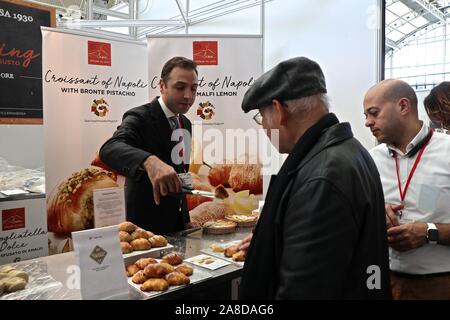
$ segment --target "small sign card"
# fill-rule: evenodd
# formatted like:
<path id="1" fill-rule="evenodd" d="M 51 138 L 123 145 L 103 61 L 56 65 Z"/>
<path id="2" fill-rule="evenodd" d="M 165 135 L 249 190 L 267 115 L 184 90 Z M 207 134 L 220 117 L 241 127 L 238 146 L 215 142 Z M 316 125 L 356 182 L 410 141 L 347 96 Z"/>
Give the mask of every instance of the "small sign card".
<path id="1" fill-rule="evenodd" d="M 93 194 L 94 210 L 94 224 L 96 228 L 108 226 L 116 225 L 126 220 L 125 206 L 124 189 L 122 186 L 117 188 L 112 188 L 98 189 L 94 190 Z"/>
<path id="2" fill-rule="evenodd" d="M 72 235 L 77 262 L 80 268 L 80 286 L 82 299 L 124 299 L 128 297 L 129 290 L 126 277 L 124 270 L 124 263 L 120 247 L 117 226 L 111 226 L 102 228 L 73 232 Z"/>
<path id="3" fill-rule="evenodd" d="M 220 268 L 231 264 L 231 263 L 215 257 L 204 254 L 202 254 L 186 259 L 185 260 L 185 261 L 193 264 L 199 266 L 212 270 L 215 270 Z"/>

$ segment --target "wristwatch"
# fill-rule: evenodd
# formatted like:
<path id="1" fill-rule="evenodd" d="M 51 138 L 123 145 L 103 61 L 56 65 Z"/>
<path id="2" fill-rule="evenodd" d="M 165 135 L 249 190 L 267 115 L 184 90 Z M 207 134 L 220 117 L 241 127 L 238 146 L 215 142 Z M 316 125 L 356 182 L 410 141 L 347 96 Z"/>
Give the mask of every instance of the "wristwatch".
<path id="1" fill-rule="evenodd" d="M 427 242 L 430 244 L 437 244 L 439 239 L 439 233 L 437 228 L 435 224 L 433 223 L 427 223 Z"/>

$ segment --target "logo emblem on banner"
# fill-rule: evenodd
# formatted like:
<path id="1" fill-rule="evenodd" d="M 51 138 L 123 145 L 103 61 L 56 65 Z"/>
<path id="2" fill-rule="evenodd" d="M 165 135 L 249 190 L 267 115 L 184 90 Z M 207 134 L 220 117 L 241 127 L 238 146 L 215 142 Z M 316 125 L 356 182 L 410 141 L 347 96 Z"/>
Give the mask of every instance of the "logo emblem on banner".
<path id="1" fill-rule="evenodd" d="M 15 209 L 10 209 L 2 210 L 2 229 L 3 231 L 23 228 L 25 227 L 25 208 L 13 208 Z"/>
<path id="2" fill-rule="evenodd" d="M 197 109 L 197 115 L 204 120 L 211 120 L 215 114 L 214 109 L 216 108 L 208 101 L 204 102 L 202 102 L 200 103 L 198 108 Z"/>
<path id="3" fill-rule="evenodd" d="M 193 59 L 197 65 L 218 65 L 218 41 L 193 41 Z"/>
<path id="4" fill-rule="evenodd" d="M 91 112 L 95 114 L 96 116 L 101 117 L 105 117 L 109 111 L 108 106 L 109 108 L 109 106 L 106 101 L 102 98 L 101 98 L 97 100 L 94 100 L 92 105 L 91 106 Z"/>
<path id="5" fill-rule="evenodd" d="M 88 41 L 88 64 L 95 65 L 107 66 L 111 66 L 111 44 L 109 43 L 100 42 Z"/>

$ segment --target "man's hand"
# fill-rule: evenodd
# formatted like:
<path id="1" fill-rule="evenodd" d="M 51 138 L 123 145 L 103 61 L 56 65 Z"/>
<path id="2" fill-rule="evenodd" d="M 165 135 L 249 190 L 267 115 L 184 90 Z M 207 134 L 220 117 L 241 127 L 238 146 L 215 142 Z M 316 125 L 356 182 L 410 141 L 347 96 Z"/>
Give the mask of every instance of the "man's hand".
<path id="1" fill-rule="evenodd" d="M 238 250 L 241 250 L 247 252 L 248 248 L 249 248 L 250 244 L 253 234 L 252 233 L 247 236 L 240 242 L 238 246 Z"/>
<path id="2" fill-rule="evenodd" d="M 181 182 L 174 168 L 168 165 L 162 161 L 157 157 L 152 155 L 147 158 L 144 162 L 144 167 L 153 186 L 153 193 L 154 199 L 156 204 L 159 205 L 161 196 L 165 196 L 169 193 L 177 193 L 181 192 Z"/>
<path id="3" fill-rule="evenodd" d="M 398 217 L 401 213 L 401 211 L 404 207 L 404 205 L 400 204 L 394 205 L 396 204 L 392 204 L 386 203 L 385 205 L 387 229 L 400 225 Z"/>
<path id="4" fill-rule="evenodd" d="M 426 237 L 427 233 L 427 223 L 411 223 L 392 227 L 387 230 L 388 240 L 389 246 L 398 251 L 406 251 L 414 249 L 423 246 L 427 241 Z"/>

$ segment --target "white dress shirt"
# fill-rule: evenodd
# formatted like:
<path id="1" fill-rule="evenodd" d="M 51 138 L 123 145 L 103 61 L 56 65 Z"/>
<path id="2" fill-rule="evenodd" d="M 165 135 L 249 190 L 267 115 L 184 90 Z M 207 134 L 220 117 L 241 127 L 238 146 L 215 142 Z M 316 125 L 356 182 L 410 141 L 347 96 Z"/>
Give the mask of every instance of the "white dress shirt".
<path id="1" fill-rule="evenodd" d="M 434 132 L 434 133 L 424 151 L 411 180 L 404 199 L 405 208 L 399 223 L 423 222 L 428 223 L 450 223 L 450 136 L 443 133 Z M 411 274 L 428 274 L 450 271 L 450 246 L 431 244 L 426 244 L 421 247 L 404 252 L 400 252 L 390 248 L 390 264 L 391 270 Z M 381 178 L 386 203 L 400 204 L 401 200 L 398 185 L 395 160 L 388 148 L 397 152 L 400 182 L 403 191 L 409 175 L 419 152 L 410 158 L 394 147 L 381 144 L 369 151 L 376 164 Z M 423 123 L 421 130 L 407 146 L 406 151 L 410 151 L 416 144 L 426 137 L 429 131 L 429 127 Z"/>

